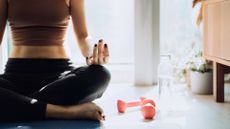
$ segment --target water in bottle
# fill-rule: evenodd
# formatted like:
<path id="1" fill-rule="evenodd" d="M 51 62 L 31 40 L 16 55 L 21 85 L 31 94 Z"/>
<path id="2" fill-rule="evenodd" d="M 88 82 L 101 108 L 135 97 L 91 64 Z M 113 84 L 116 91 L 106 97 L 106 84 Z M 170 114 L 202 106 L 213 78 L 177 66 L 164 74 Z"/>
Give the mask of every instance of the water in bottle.
<path id="1" fill-rule="evenodd" d="M 171 62 L 171 56 L 169 55 L 161 55 L 160 60 L 160 62 L 158 68 L 158 95 L 159 111 L 160 111 L 162 115 L 162 113 L 166 113 L 170 111 L 172 100 L 172 94 L 171 87 L 173 79 L 173 68 Z"/>

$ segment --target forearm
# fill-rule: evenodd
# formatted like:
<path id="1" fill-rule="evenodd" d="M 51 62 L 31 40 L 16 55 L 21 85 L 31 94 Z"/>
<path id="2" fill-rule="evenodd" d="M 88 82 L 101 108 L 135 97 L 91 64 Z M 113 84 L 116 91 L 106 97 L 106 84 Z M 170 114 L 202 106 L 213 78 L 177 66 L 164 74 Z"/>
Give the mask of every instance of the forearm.
<path id="1" fill-rule="evenodd" d="M 71 9 L 71 13 L 73 25 L 74 31 L 78 41 L 78 45 L 80 49 L 83 56 L 86 57 L 90 56 L 91 49 L 92 45 L 91 46 L 90 37 L 87 28 L 85 16 L 84 1 L 85 0 L 72 0 L 70 1 Z"/>

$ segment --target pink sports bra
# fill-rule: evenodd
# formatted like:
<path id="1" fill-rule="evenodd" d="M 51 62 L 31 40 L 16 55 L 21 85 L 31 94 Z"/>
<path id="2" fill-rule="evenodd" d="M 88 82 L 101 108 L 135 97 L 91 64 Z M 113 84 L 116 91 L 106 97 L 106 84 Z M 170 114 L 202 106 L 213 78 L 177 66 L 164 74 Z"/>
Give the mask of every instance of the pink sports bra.
<path id="1" fill-rule="evenodd" d="M 13 44 L 16 45 L 61 45 L 64 43 L 65 37 L 66 32 L 70 17 L 70 9 L 67 4 L 65 0 L 10 0 L 8 6 L 8 20 L 10 24 L 12 34 Z"/>

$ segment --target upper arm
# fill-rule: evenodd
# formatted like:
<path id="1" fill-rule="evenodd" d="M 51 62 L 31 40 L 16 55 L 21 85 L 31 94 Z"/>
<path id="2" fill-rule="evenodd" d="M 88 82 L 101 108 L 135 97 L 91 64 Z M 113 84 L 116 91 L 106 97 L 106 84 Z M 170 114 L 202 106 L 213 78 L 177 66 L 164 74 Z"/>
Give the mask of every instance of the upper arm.
<path id="1" fill-rule="evenodd" d="M 8 5 L 7 0 L 0 0 L 0 44 L 1 44 L 3 36 L 5 29 L 7 18 L 7 7 Z"/>
<path id="2" fill-rule="evenodd" d="M 84 4 L 84 0 L 70 0 L 71 15 L 72 17 L 73 24 L 74 30 L 79 41 L 80 40 L 88 37 L 88 33 L 86 25 L 85 12 Z"/>

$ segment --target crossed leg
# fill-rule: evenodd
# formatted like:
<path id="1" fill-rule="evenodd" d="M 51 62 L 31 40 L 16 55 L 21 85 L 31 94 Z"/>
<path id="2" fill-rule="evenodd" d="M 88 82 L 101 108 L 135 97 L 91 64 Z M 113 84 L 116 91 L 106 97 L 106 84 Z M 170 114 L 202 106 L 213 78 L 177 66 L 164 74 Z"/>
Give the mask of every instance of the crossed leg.
<path id="1" fill-rule="evenodd" d="M 110 75 L 107 69 L 102 66 L 98 65 L 89 65 L 91 66 L 80 67 L 61 77 L 57 80 L 45 86 L 40 90 L 34 93 L 29 95 L 29 97 L 22 95 L 18 93 L 5 88 L 6 82 L 0 80 L 0 87 L 3 86 L 3 88 L 0 88 L 0 102 L 5 104 L 0 112 L 0 120 L 31 120 L 44 119 L 45 115 L 47 103 L 58 105 L 68 106 L 72 105 L 83 104 L 83 109 L 89 105 L 84 105 L 83 103 L 91 102 L 97 98 L 101 97 L 101 96 L 107 87 L 110 80 Z M 13 85 L 9 87 L 14 87 Z"/>

